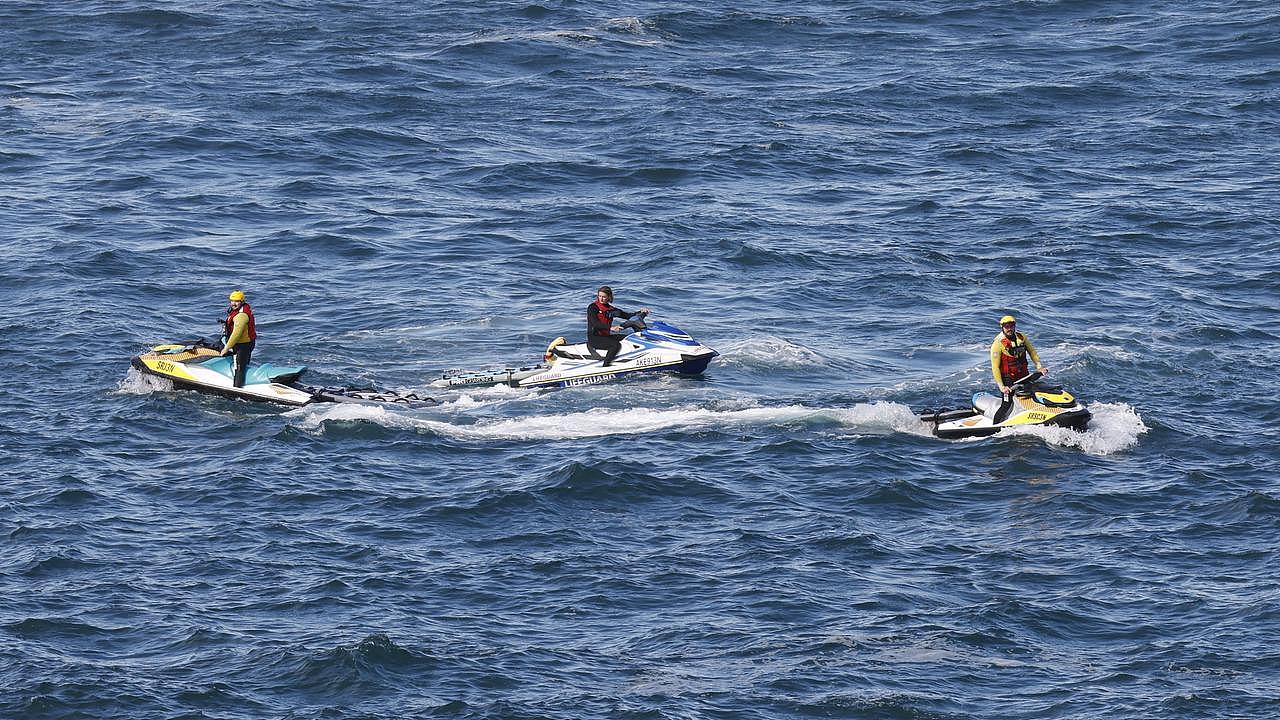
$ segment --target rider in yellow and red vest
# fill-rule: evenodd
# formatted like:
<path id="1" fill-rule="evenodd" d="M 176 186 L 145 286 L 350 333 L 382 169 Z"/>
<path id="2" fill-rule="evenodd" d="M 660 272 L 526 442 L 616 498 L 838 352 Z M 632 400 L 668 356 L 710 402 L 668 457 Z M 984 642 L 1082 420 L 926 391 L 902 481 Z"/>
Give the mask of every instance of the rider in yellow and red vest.
<path id="1" fill-rule="evenodd" d="M 230 306 L 224 323 L 226 340 L 220 355 L 233 354 L 233 387 L 243 387 L 257 336 L 253 313 L 250 305 L 245 302 L 245 294 L 239 290 L 229 293 Z"/>
<path id="2" fill-rule="evenodd" d="M 1041 373 L 1048 374 L 1048 366 L 1042 365 L 1034 345 L 1024 334 L 1016 330 L 1016 318 L 1010 314 L 1000 319 L 1001 331 L 994 339 L 990 349 L 993 377 L 1002 394 L 1007 394 L 1011 384 L 1029 374 L 1027 359 L 1028 354 Z"/>

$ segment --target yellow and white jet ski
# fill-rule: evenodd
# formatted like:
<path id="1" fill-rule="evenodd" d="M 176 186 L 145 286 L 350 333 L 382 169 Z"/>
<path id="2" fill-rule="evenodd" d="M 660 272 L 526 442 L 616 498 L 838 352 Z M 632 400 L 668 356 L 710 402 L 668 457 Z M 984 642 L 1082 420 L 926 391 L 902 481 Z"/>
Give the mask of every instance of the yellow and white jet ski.
<path id="1" fill-rule="evenodd" d="M 132 358 L 131 365 L 143 373 L 169 380 L 179 389 L 187 389 L 234 398 L 296 406 L 328 402 L 351 402 L 369 404 L 396 404 L 414 407 L 434 405 L 436 400 L 411 393 L 400 393 L 363 388 L 314 387 L 302 384 L 298 381 L 307 366 L 277 366 L 269 363 L 250 364 L 243 387 L 234 387 L 232 357 L 222 357 L 215 346 L 203 338 L 189 343 L 156 345 L 146 352 Z"/>
<path id="2" fill-rule="evenodd" d="M 924 411 L 918 415 L 921 420 L 932 425 L 933 434 L 946 440 L 993 435 L 1006 428 L 1036 425 L 1058 426 L 1084 431 L 1092 414 L 1071 394 L 1060 387 L 1041 385 L 1038 381 L 1044 376 L 1037 371 L 1015 382 L 1010 388 L 1009 394 L 1003 397 L 984 392 L 974 393 L 971 408 L 954 410 Z"/>

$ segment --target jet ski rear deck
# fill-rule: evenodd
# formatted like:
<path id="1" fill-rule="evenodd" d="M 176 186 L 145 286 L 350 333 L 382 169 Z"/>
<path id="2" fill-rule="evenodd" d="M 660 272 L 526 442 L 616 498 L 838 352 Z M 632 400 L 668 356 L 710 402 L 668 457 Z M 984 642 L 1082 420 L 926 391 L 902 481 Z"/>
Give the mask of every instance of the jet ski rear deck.
<path id="1" fill-rule="evenodd" d="M 276 366 L 269 363 L 250 365 L 244 386 L 238 388 L 233 385 L 232 358 L 221 356 L 213 345 L 202 339 L 183 344 L 160 345 L 131 359 L 131 365 L 143 373 L 170 380 L 176 388 L 197 391 L 232 398 L 294 406 L 333 402 L 348 402 L 370 404 L 392 404 L 417 407 L 434 405 L 439 401 L 412 393 L 401 393 L 370 388 L 308 386 L 299 381 L 307 366 Z"/>

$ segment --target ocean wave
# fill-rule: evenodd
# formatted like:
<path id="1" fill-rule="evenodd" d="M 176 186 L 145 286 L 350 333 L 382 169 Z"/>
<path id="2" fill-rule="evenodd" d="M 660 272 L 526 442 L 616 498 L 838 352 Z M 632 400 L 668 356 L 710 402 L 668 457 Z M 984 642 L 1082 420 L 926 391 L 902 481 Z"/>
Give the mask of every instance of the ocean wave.
<path id="1" fill-rule="evenodd" d="M 75 641 L 129 635 L 134 628 L 124 627 L 104 627 L 79 620 L 64 618 L 27 618 L 22 620 L 8 623 L 3 626 L 6 630 L 20 638 L 28 640 L 56 640 L 61 639 Z"/>
<path id="2" fill-rule="evenodd" d="M 721 357 L 715 361 L 717 365 L 728 367 L 740 366 L 750 368 L 779 369 L 800 369 L 826 367 L 829 362 L 817 352 L 787 339 L 771 335 L 751 335 L 746 337 L 732 339 L 718 344 Z"/>
<path id="3" fill-rule="evenodd" d="M 108 24 L 133 29 L 152 31 L 216 27 L 219 23 L 218 17 L 199 13 L 160 9 L 121 11 L 79 16 L 82 19 L 103 21 Z M 74 18 L 67 19 L 74 22 Z"/>
<path id="4" fill-rule="evenodd" d="M 1188 531 L 1207 532 L 1215 535 L 1222 534 L 1226 528 L 1253 527 L 1260 525 L 1272 527 L 1280 527 L 1280 498 L 1263 491 L 1253 490 L 1236 494 L 1232 497 L 1196 508 L 1197 514 L 1202 520 L 1189 527 Z"/>
<path id="5" fill-rule="evenodd" d="M 543 472 L 514 484 L 502 483 L 469 493 L 464 502 L 431 503 L 429 516 L 454 521 L 461 518 L 474 522 L 485 516 L 499 516 L 512 513 L 527 513 L 535 510 L 558 512 L 585 502 L 599 507 L 633 507 L 651 501 L 666 503 L 723 498 L 728 494 L 717 485 L 698 478 L 696 471 L 684 470 L 672 473 L 654 471 L 645 463 L 619 460 L 574 462 Z M 512 536 L 503 535 L 484 544 L 509 544 L 516 541 Z M 535 544 L 543 544 L 550 539 L 534 537 Z M 554 535 L 565 541 L 565 532 Z"/>
<path id="6" fill-rule="evenodd" d="M 1280 335 L 1275 171 L 1277 10 L 1263 2 L 1114 6 L 1065 0 L 775 5 L 761 2 L 608 8 L 586 3 L 221 3 L 0 3 L 0 135 L 4 396 L 2 536 L 9 541 L 4 717 L 183 717 L 650 716 L 1084 717 L 1268 715 L 1277 506 L 1270 435 L 1280 416 L 1267 353 Z M 581 336 L 585 303 L 601 283 L 620 288 L 624 305 L 679 309 L 678 323 L 723 353 L 699 381 L 666 376 L 553 392 L 428 386 L 444 367 L 535 363 L 552 336 Z M 314 382 L 421 388 L 441 405 L 422 409 L 321 405 L 293 410 L 187 392 L 127 368 L 144 343 L 205 331 L 232 286 L 255 291 L 260 359 L 311 363 Z M 934 439 L 910 408 L 928 401 L 959 407 L 991 383 L 986 350 L 1006 307 L 1027 318 L 1053 374 L 1094 412 L 1087 432 L 1035 427 L 960 443 Z"/>
<path id="7" fill-rule="evenodd" d="M 29 561 L 20 573 L 28 579 L 50 579 L 64 577 L 69 575 L 78 576 L 87 571 L 103 569 L 107 566 L 99 561 L 86 559 L 78 553 L 72 551 L 60 552 Z"/>
<path id="8" fill-rule="evenodd" d="M 376 633 L 367 636 L 353 645 L 344 645 L 321 651 L 296 650 L 271 662 L 266 669 L 272 671 L 272 683 L 282 687 L 295 688 L 322 695 L 342 696 L 378 688 L 389 689 L 402 687 L 406 682 L 412 684 L 432 672 L 436 665 L 435 659 L 428 654 L 401 647 L 383 633 Z"/>
<path id="9" fill-rule="evenodd" d="M 921 485 L 905 480 L 893 480 L 895 481 L 872 483 L 859 499 L 861 505 L 883 507 L 899 507 L 916 511 L 921 511 L 930 508 L 936 508 L 945 503 L 945 496 Z"/>

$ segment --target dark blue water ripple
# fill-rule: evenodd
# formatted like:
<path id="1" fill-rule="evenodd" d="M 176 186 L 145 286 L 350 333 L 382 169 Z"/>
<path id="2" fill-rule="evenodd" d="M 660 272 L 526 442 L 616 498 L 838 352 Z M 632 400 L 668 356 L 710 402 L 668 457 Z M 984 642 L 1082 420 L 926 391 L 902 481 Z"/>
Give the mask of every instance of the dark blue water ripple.
<path id="1" fill-rule="evenodd" d="M 0 321 L 0 535 L 9 541 L 0 602 L 0 718 L 254 718 L 526 717 L 1191 718 L 1275 716 L 1278 492 L 1274 482 L 1277 350 L 1279 14 L 1269 4 L 1225 1 L 1190 7 L 1006 1 L 602 8 L 572 3 L 433 4 L 388 0 L 372 3 L 11 3 L 0 7 L 0 298 L 9 310 Z M 700 381 L 660 378 L 553 393 L 431 387 L 443 369 L 533 362 L 553 336 L 580 336 L 582 307 L 598 284 L 613 284 L 624 307 L 648 306 L 723 352 Z M 261 359 L 309 365 L 316 382 L 372 384 L 439 395 L 442 405 L 418 411 L 336 407 L 285 411 L 178 392 L 128 371 L 128 358 L 151 343 L 211 334 L 230 288 L 247 290 L 259 317 Z M 990 383 L 985 351 L 1004 313 L 1016 313 L 1053 371 L 1095 414 L 1088 432 L 1036 428 L 977 442 L 937 442 L 911 408 L 956 406 Z"/>

